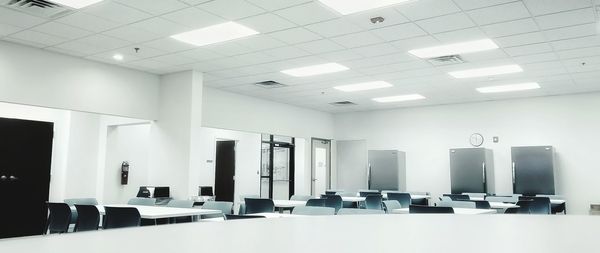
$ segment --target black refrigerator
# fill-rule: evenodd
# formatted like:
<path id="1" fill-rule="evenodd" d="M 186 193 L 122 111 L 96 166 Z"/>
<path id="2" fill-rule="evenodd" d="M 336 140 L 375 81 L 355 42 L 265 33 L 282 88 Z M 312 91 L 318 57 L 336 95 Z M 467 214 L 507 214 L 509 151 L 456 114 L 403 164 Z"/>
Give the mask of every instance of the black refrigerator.
<path id="1" fill-rule="evenodd" d="M 453 194 L 472 193 L 486 193 L 491 194 L 495 193 L 494 174 L 494 160 L 492 150 L 481 148 L 459 148 L 450 150 L 451 191 Z"/>
<path id="2" fill-rule="evenodd" d="M 36 121 L 0 118 L 0 208 L 2 215 L 0 215 L 0 238 L 5 238 L 22 236 L 39 235 L 45 231 L 47 213 L 46 200 L 48 202 L 52 153 L 53 133 L 53 123 Z"/>
<path id="3" fill-rule="evenodd" d="M 512 166 L 513 193 L 517 194 L 530 195 L 542 194 L 551 195 L 555 195 L 555 169 L 554 148 L 551 146 L 526 146 L 522 147 L 511 147 Z"/>

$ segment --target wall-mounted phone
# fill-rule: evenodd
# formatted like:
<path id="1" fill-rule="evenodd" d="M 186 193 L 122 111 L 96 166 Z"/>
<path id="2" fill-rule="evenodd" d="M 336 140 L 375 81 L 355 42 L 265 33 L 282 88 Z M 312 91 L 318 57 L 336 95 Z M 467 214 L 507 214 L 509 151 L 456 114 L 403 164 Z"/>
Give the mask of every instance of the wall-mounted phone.
<path id="1" fill-rule="evenodd" d="M 129 164 L 127 161 L 123 161 L 121 167 L 121 183 L 122 185 L 126 185 L 128 184 L 128 180 L 129 176 L 128 177 L 129 171 Z"/>

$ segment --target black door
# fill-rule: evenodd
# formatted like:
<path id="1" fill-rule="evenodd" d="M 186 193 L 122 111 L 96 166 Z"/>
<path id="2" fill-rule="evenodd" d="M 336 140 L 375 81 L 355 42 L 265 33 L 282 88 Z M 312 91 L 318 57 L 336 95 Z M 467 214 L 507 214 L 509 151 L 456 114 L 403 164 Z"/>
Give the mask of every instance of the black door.
<path id="1" fill-rule="evenodd" d="M 53 123 L 0 118 L 0 196 L 2 215 L 0 215 L 0 238 L 35 235 L 40 235 L 45 231 L 47 212 L 45 203 L 48 199 L 49 191 L 53 133 Z"/>
<path id="2" fill-rule="evenodd" d="M 225 201 L 234 202 L 234 187 L 235 165 L 235 141 L 217 141 L 216 150 L 215 175 L 215 200 L 220 201 Z"/>

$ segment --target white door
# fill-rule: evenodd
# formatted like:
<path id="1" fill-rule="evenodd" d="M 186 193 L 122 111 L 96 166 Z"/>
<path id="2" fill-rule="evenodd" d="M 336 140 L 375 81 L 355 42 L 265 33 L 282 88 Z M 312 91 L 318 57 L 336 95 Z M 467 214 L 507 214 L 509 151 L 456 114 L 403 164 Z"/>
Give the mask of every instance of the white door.
<path id="1" fill-rule="evenodd" d="M 330 140 L 312 139 L 312 196 L 320 196 L 320 194 L 324 194 L 326 189 L 330 188 Z"/>

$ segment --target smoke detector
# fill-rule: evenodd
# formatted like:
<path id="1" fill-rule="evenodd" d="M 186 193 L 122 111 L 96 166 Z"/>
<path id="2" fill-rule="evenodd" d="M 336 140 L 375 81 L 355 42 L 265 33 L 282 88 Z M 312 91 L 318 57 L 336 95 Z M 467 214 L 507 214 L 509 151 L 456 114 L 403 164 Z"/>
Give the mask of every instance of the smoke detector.
<path id="1" fill-rule="evenodd" d="M 42 0 L 0 0 L 0 5 L 17 11 L 44 18 L 50 19 L 54 19 L 68 14 L 74 11 L 70 8 L 50 1 Z"/>

